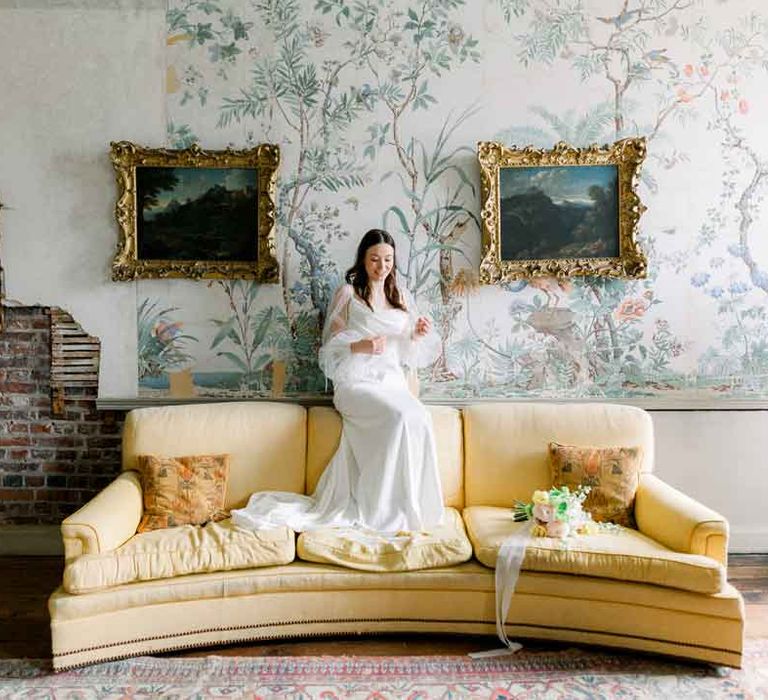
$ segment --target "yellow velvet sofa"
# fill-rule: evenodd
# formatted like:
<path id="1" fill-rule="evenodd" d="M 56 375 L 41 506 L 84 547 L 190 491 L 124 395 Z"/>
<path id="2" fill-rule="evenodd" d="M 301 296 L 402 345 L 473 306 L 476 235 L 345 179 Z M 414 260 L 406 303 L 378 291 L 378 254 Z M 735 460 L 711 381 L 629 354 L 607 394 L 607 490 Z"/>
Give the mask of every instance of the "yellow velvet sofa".
<path id="1" fill-rule="evenodd" d="M 499 546 L 512 527 L 511 505 L 550 485 L 547 443 L 602 446 L 641 445 L 644 449 L 643 471 L 634 506 L 638 529 L 575 538 L 566 546 L 542 537 L 529 547 L 507 620 L 508 636 L 592 644 L 660 653 L 738 667 L 742 657 L 744 606 L 740 595 L 726 580 L 727 520 L 653 476 L 654 442 L 651 416 L 638 408 L 607 404 L 496 403 L 461 408 L 431 406 L 444 494 L 452 531 L 431 550 L 429 533 L 415 535 L 398 552 L 359 542 L 352 553 L 325 546 L 334 533 L 296 534 L 283 528 L 257 533 L 241 530 L 227 520 L 202 527 L 188 526 L 135 534 L 144 506 L 136 466 L 138 454 L 190 455 L 228 453 L 231 457 L 226 507 L 241 507 L 253 491 L 270 489 L 310 494 L 339 440 L 341 422 L 334 409 L 282 403 L 244 402 L 145 408 L 128 413 L 123 434 L 123 474 L 62 524 L 66 563 L 63 585 L 50 596 L 53 666 L 58 669 L 153 652 L 247 641 L 356 633 L 431 632 L 495 635 L 494 566 Z M 339 565 L 356 555 L 357 569 Z M 484 638 L 479 649 L 495 643 Z"/>

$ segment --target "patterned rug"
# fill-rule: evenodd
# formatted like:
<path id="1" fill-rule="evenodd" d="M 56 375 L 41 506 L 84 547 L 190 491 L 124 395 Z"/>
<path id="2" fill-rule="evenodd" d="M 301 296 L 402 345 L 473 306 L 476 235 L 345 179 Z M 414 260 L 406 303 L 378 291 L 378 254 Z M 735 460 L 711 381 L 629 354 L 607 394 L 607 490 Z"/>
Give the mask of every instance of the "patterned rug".
<path id="1" fill-rule="evenodd" d="M 212 656 L 196 658 L 144 657 L 95 665 L 53 675 L 48 660 L 0 660 L 0 699 L 34 698 L 136 700 L 167 698 L 227 699 L 294 698 L 304 700 L 413 700 L 475 698 L 486 700 L 592 698 L 612 699 L 645 698 L 724 698 L 757 699 L 768 698 L 768 640 L 750 640 L 745 657 L 745 667 L 741 670 L 665 660 L 653 657 L 583 649 L 539 650 L 527 648 L 515 655 L 474 661 L 465 656 L 289 657 L 228 657 Z"/>

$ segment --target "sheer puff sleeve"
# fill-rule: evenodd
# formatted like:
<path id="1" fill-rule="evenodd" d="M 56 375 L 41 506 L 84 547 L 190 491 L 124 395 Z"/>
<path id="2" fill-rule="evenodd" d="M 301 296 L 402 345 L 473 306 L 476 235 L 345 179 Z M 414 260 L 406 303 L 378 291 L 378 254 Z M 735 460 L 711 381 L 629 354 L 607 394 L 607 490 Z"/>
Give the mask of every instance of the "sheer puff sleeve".
<path id="1" fill-rule="evenodd" d="M 318 358 L 319 366 L 327 378 L 332 381 L 336 380 L 341 368 L 351 356 L 351 343 L 363 339 L 364 335 L 359 331 L 353 331 L 348 328 L 349 310 L 349 305 L 352 299 L 353 289 L 351 285 L 343 284 L 335 293 L 332 301 L 328 308 L 322 335 L 322 344 L 319 350 Z"/>
<path id="2" fill-rule="evenodd" d="M 419 311 L 415 299 L 409 290 L 404 285 L 399 288 L 409 316 L 409 321 L 406 330 L 400 338 L 401 352 L 401 363 L 411 369 L 426 367 L 434 363 L 439 356 L 442 349 L 441 339 L 435 328 L 434 321 L 426 314 Z M 430 331 L 424 336 L 419 337 L 415 335 L 416 320 L 421 316 L 429 318 L 431 325 Z"/>

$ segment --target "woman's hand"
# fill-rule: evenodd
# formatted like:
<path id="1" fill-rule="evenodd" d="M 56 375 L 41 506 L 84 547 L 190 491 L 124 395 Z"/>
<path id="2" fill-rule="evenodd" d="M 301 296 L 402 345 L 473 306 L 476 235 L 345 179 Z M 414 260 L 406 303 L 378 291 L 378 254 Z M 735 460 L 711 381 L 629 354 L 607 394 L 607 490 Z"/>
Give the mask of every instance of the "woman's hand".
<path id="1" fill-rule="evenodd" d="M 421 316 L 416 321 L 414 332 L 414 338 L 420 338 L 426 336 L 430 332 L 431 328 L 431 323 L 427 317 Z"/>
<path id="2" fill-rule="evenodd" d="M 351 352 L 356 353 L 378 355 L 382 354 L 384 352 L 386 345 L 386 336 L 374 336 L 369 338 L 368 338 L 351 343 L 350 346 Z"/>

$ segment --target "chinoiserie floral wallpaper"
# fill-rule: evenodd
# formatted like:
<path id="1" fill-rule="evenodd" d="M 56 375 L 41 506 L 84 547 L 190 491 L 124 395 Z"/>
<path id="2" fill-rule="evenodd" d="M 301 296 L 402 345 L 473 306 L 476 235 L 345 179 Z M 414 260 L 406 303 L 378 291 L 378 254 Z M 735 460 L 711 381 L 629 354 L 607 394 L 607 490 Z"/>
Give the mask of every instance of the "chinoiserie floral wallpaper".
<path id="1" fill-rule="evenodd" d="M 385 227 L 396 237 L 401 277 L 434 318 L 443 342 L 442 356 L 421 376 L 423 397 L 512 397 L 759 396 L 768 388 L 768 213 L 764 204 L 768 172 L 768 8 L 760 0 L 171 0 L 167 16 L 167 137 L 169 146 L 244 147 L 267 141 L 280 144 L 277 243 L 282 276 L 280 285 L 258 285 L 244 281 L 140 281 L 138 380 L 141 394 L 258 395 L 313 395 L 327 390 L 315 361 L 322 310 L 353 258 L 358 236 L 371 227 Z M 479 176 L 475 153 L 479 139 L 548 148 L 561 139 L 580 146 L 644 134 L 649 148 L 639 190 L 647 209 L 640 222 L 640 238 L 649 258 L 650 275 L 643 281 L 588 279 L 522 281 L 494 287 L 476 285 L 476 271 L 480 259 Z"/>

